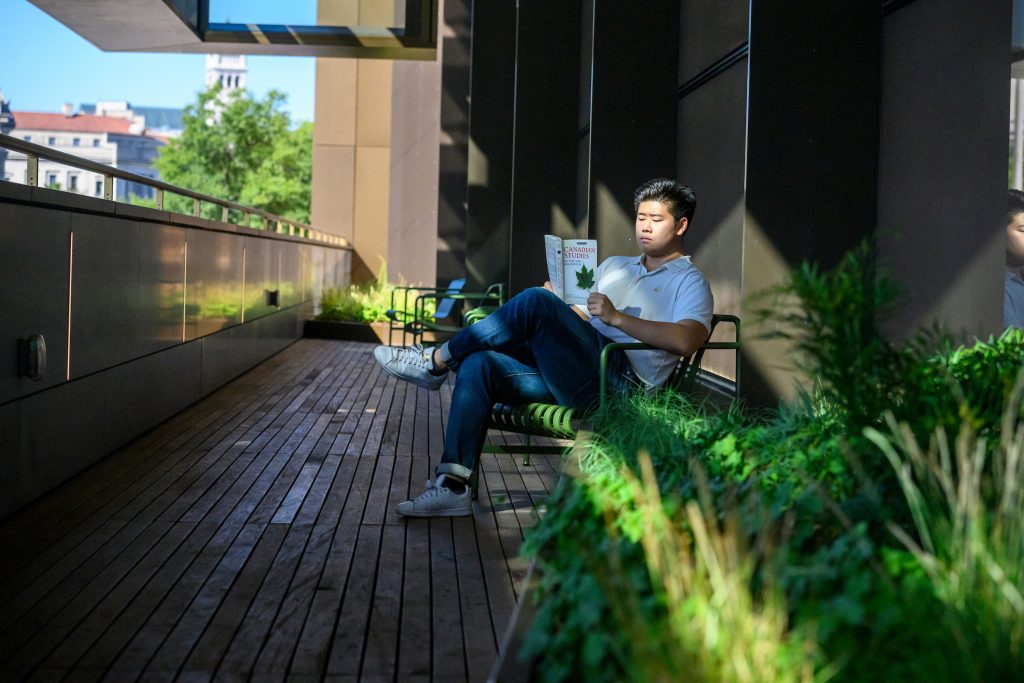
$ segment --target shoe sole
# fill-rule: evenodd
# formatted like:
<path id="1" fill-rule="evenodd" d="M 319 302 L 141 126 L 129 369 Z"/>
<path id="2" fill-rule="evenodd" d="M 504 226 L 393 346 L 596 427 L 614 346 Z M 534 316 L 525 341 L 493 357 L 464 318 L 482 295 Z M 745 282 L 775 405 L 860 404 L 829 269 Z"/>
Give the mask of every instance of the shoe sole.
<path id="1" fill-rule="evenodd" d="M 375 355 L 375 359 L 382 370 L 391 376 L 402 381 L 408 382 L 425 389 L 432 391 L 439 391 L 440 387 L 444 382 L 443 381 L 437 384 L 438 385 L 431 384 L 405 376 L 394 371 L 385 364 L 377 360 Z"/>
<path id="2" fill-rule="evenodd" d="M 472 509 L 464 510 L 423 511 L 403 512 L 395 510 L 400 516 L 418 518 L 449 517 L 455 517 L 472 516 L 473 513 Z"/>

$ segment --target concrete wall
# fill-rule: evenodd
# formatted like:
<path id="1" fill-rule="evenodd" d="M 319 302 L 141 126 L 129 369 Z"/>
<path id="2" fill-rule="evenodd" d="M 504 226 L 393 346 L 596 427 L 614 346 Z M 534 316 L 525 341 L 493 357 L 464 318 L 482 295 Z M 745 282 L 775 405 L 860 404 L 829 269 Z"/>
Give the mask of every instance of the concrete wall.
<path id="1" fill-rule="evenodd" d="M 260 231 L 49 190 L 0 182 L 0 270 L 5 285 L 0 292 L 0 378 L 0 515 L 9 513 L 298 339 L 322 286 L 348 282 L 351 252 L 289 237 L 269 235 Z M 18 376 L 16 340 L 43 334 L 47 349 L 47 369 L 38 381 Z M 266 292 L 279 292 L 278 306 L 269 303 Z"/>

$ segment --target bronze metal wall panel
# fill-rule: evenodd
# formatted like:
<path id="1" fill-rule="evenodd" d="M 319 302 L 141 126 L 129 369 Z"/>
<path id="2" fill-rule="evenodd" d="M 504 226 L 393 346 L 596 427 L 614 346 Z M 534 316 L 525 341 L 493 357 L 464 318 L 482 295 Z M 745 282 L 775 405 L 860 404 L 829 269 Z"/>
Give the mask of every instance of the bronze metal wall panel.
<path id="1" fill-rule="evenodd" d="M 242 298 L 243 240 L 229 234 L 195 230 L 187 230 L 186 311 L 185 316 L 186 340 L 204 336 L 241 322 Z"/>
<path id="2" fill-rule="evenodd" d="M 74 235 L 71 308 L 71 349 L 70 358 L 71 378 L 75 379 L 124 362 L 141 355 L 139 344 L 139 225 L 137 221 L 86 214 L 72 214 L 72 231 Z"/>
<path id="3" fill-rule="evenodd" d="M 139 250 L 139 313 L 138 340 L 139 350 L 143 355 L 183 342 L 185 253 L 185 229 L 171 226 L 142 223 L 140 227 Z"/>
<path id="4" fill-rule="evenodd" d="M 20 401 L 20 437 L 16 454 L 18 477 L 17 486 L 0 498 L 0 515 L 7 504 L 8 495 L 16 501 L 13 505 L 23 504 L 92 464 L 109 452 L 112 447 L 108 421 L 117 418 L 105 410 L 104 392 L 114 389 L 106 386 L 104 373 L 100 373 L 35 394 Z"/>
<path id="5" fill-rule="evenodd" d="M 307 248 L 297 244 L 287 243 L 278 243 L 277 248 L 279 256 L 280 288 L 280 302 L 282 307 L 289 307 L 297 304 L 304 300 L 304 296 L 309 287 L 302 282 L 301 263 L 301 250 Z"/>
<path id="6" fill-rule="evenodd" d="M 200 370 L 201 354 L 200 341 L 178 345 L 113 368 L 106 372 L 105 390 L 103 397 L 110 450 L 118 447 L 200 399 Z"/>
<path id="7" fill-rule="evenodd" d="M 679 85 L 684 84 L 748 41 L 750 0 L 688 0 L 680 4 Z"/>
<path id="8" fill-rule="evenodd" d="M 686 237 L 686 248 L 698 267 L 710 281 L 715 299 L 715 312 L 739 314 L 742 268 L 742 244 L 746 139 L 746 61 L 732 67 L 680 101 L 678 179 L 693 188 L 697 197 L 697 210 Z M 704 368 L 732 379 L 736 373 L 733 353 L 713 353 L 704 360 Z"/>
<path id="9" fill-rule="evenodd" d="M 0 403 L 63 383 L 66 379 L 71 214 L 67 212 L 0 203 L 0 273 L 3 283 L 0 293 L 0 376 Z M 46 371 L 39 382 L 17 377 L 16 340 L 37 334 L 44 335 L 48 359 Z"/>
<path id="10" fill-rule="evenodd" d="M 244 311 L 243 320 L 248 321 L 264 316 L 277 309 L 267 304 L 268 293 L 278 290 L 279 261 L 275 244 L 268 240 L 250 237 L 244 239 L 245 260 L 244 279 Z"/>

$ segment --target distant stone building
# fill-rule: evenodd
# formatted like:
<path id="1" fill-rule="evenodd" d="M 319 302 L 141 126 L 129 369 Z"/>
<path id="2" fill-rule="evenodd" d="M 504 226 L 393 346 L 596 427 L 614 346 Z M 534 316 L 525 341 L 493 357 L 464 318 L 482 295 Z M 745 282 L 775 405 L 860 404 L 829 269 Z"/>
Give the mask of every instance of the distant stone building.
<path id="1" fill-rule="evenodd" d="M 222 88 L 222 98 L 232 91 L 246 89 L 247 68 L 245 55 L 206 54 L 206 63 L 205 84 L 208 89 L 219 82 Z"/>
<path id="2" fill-rule="evenodd" d="M 146 133 L 142 123 L 124 116 L 102 116 L 73 112 L 69 103 L 62 113 L 13 112 L 19 138 L 96 162 L 155 179 L 160 176 L 152 164 L 160 147 L 166 143 L 166 139 Z M 38 183 L 42 186 L 58 186 L 62 189 L 91 196 L 103 196 L 103 178 L 101 174 L 40 159 Z M 20 183 L 27 183 L 27 162 L 24 154 L 11 150 L 4 171 L 4 180 Z M 132 194 L 151 199 L 155 194 L 153 188 L 141 184 L 117 180 L 115 184 L 115 197 L 125 202 Z"/>
<path id="3" fill-rule="evenodd" d="M 184 128 L 183 117 L 183 110 L 175 108 L 133 106 L 129 102 L 121 100 L 102 100 L 95 103 L 84 103 L 80 105 L 79 111 L 84 114 L 125 118 L 136 124 L 140 125 L 148 134 L 158 134 L 165 137 L 175 137 L 181 134 Z"/>

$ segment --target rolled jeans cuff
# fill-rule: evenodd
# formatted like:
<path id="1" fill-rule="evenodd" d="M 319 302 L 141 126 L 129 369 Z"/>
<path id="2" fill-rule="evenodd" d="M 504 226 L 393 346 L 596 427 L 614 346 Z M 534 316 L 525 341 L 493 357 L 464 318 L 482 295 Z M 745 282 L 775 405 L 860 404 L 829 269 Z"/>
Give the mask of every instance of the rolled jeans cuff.
<path id="1" fill-rule="evenodd" d="M 473 470 L 457 463 L 442 462 L 438 464 L 435 470 L 435 475 L 449 474 L 459 478 L 467 482 L 470 480 Z"/>

